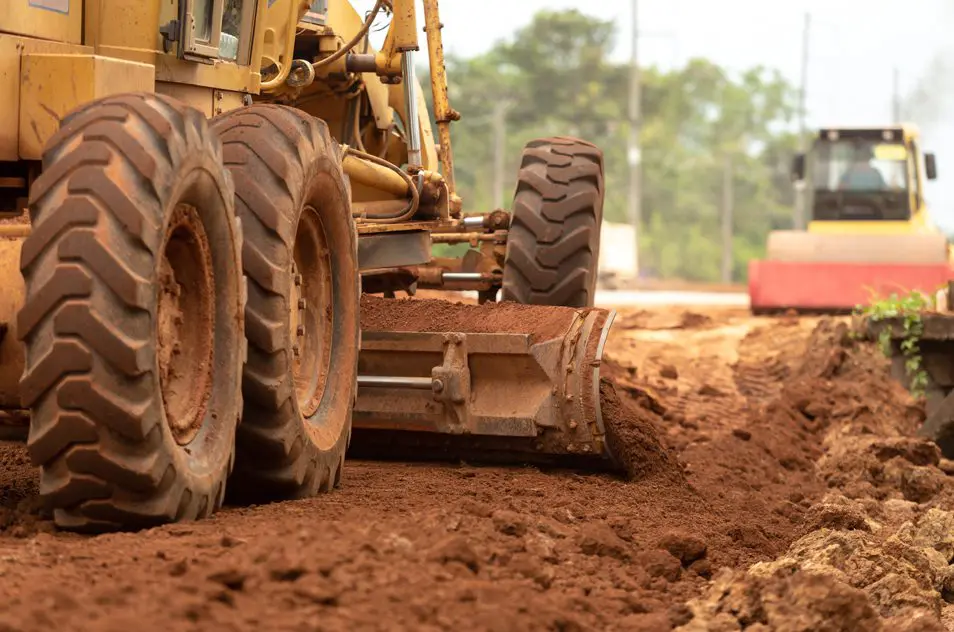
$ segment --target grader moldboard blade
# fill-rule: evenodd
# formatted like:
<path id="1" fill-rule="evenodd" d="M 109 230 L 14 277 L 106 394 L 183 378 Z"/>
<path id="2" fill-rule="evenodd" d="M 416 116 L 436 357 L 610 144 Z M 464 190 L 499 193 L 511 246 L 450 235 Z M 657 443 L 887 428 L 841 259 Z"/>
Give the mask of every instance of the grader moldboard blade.
<path id="1" fill-rule="evenodd" d="M 602 352 L 615 312 L 591 308 L 581 309 L 500 303 L 481 306 L 450 303 L 441 300 L 389 299 L 362 297 L 362 337 L 351 455 L 381 458 L 457 459 L 575 465 L 592 469 L 623 470 L 601 415 L 599 387 Z"/>

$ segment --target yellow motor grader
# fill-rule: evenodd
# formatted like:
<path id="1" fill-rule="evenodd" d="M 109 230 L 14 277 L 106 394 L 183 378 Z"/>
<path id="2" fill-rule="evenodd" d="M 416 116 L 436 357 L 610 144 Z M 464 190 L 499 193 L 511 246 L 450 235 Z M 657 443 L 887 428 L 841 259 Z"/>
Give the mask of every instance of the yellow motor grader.
<path id="1" fill-rule="evenodd" d="M 345 0 L 7 0 L 0 6 L 0 268 L 5 274 L 0 300 L 0 414 L 7 429 L 28 427 L 28 451 L 40 471 L 40 490 L 60 527 L 93 532 L 208 516 L 230 496 L 261 501 L 308 496 L 338 484 L 353 426 L 386 452 L 417 446 L 419 457 L 449 451 L 526 460 L 573 458 L 597 465 L 619 465 L 599 405 L 599 364 L 613 314 L 592 308 L 603 196 L 602 152 L 587 142 L 565 137 L 532 141 L 524 151 L 512 210 L 465 214 L 456 190 L 449 125 L 460 116 L 448 102 L 437 0 L 424 0 L 423 25 L 413 0 L 380 0 L 363 16 Z M 477 291 L 485 307 L 392 297 L 419 288 Z M 415 65 L 421 27 L 426 38 L 437 135 L 434 139 Z M 432 244 L 470 243 L 466 257 L 432 258 Z M 391 20 L 380 51 L 369 42 L 371 27 Z"/>

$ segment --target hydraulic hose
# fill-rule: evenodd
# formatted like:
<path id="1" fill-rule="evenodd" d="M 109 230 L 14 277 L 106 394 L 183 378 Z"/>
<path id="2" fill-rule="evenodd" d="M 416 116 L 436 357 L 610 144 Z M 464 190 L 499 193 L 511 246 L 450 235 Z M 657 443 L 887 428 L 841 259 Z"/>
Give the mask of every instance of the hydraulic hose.
<path id="1" fill-rule="evenodd" d="M 331 55 L 312 64 L 314 68 L 318 69 L 333 63 L 355 48 L 364 39 L 373 23 L 380 9 L 388 4 L 388 0 L 377 0 L 368 17 L 359 31 L 348 43 Z"/>
<path id="2" fill-rule="evenodd" d="M 395 215 L 365 216 L 377 223 L 386 224 L 392 224 L 404 222 L 410 220 L 418 210 L 420 202 L 420 194 L 412 178 L 402 169 L 379 157 L 345 146 L 342 160 L 349 154 L 359 158 L 389 169 L 397 173 L 406 181 L 411 198 L 406 209 Z M 360 214 L 354 215 L 361 218 Z"/>

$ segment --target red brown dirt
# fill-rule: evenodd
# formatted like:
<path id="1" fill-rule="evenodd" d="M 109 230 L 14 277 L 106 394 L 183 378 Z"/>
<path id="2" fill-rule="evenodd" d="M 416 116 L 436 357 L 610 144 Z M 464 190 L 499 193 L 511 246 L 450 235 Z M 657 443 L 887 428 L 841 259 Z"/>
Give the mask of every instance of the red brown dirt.
<path id="1" fill-rule="evenodd" d="M 917 416 L 902 390 L 889 388 L 883 359 L 858 349 L 829 325 L 812 336 L 816 320 L 754 319 L 732 312 L 709 311 L 671 317 L 678 326 L 634 329 L 616 325 L 608 343 L 601 394 L 605 421 L 616 431 L 634 465 L 634 478 L 520 467 L 348 462 L 341 490 L 319 498 L 259 507 L 229 508 L 203 522 L 91 538 L 53 532 L 35 501 L 36 479 L 19 444 L 0 445 L 0 630 L 79 629 L 201 630 L 288 629 L 347 630 L 667 630 L 691 622 L 687 602 L 707 591 L 710 578 L 721 568 L 741 569 L 776 558 L 821 518 L 812 509 L 833 483 L 818 468 L 826 453 L 825 438 L 833 419 L 863 415 L 869 398 Z M 432 317 L 427 326 L 437 330 L 453 320 Z"/>
<path id="2" fill-rule="evenodd" d="M 535 342 L 563 336 L 578 312 L 587 311 L 560 307 L 543 307 L 506 302 L 502 303 L 489 303 L 483 306 L 429 299 L 387 299 L 363 294 L 361 301 L 361 320 L 363 328 L 370 331 L 398 331 L 488 333 L 529 333 Z"/>

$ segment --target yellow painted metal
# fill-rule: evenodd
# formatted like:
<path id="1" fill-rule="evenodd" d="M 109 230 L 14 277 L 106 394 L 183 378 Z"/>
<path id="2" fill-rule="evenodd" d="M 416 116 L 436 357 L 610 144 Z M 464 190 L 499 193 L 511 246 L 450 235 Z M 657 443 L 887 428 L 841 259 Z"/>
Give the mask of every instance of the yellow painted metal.
<path id="1" fill-rule="evenodd" d="M 213 89 L 201 86 L 194 86 L 180 83 L 156 81 L 156 92 L 176 99 L 186 104 L 199 110 L 208 117 L 212 117 L 214 113 Z"/>
<path id="2" fill-rule="evenodd" d="M 906 123 L 897 126 L 879 127 L 852 127 L 851 130 L 880 131 L 890 131 L 900 135 L 904 146 L 907 151 L 907 165 L 909 185 L 909 203 L 912 210 L 910 219 L 906 221 L 885 220 L 881 221 L 810 221 L 807 227 L 808 233 L 823 234 L 857 234 L 862 235 L 911 234 L 934 234 L 942 232 L 931 220 L 924 195 L 924 186 L 927 179 L 924 170 L 924 157 L 920 145 L 920 132 L 916 125 Z M 842 131 L 836 128 L 823 128 L 837 132 Z"/>
<path id="3" fill-rule="evenodd" d="M 27 54 L 22 56 L 21 67 L 19 127 L 19 156 L 24 159 L 40 160 L 45 142 L 58 128 L 60 119 L 71 110 L 84 103 L 111 94 L 140 91 L 154 92 L 154 67 L 145 64 L 90 55 Z"/>
<path id="4" fill-rule="evenodd" d="M 133 58 L 144 63 L 153 63 L 153 56 L 162 49 L 159 28 L 161 15 L 163 8 L 167 17 L 176 3 L 136 0 L 85 0 L 85 43 L 94 47 L 97 54 L 105 54 L 104 49 L 114 51 L 109 55 L 126 59 Z"/>
<path id="5" fill-rule="evenodd" d="M 815 234 L 849 234 L 872 235 L 909 234 L 925 234 L 940 233 L 939 229 L 933 225 L 924 221 L 922 215 L 917 222 L 913 217 L 911 221 L 847 221 L 843 222 L 835 221 L 814 221 L 809 224 L 808 232 Z"/>
<path id="6" fill-rule="evenodd" d="M 0 33 L 13 34 L 72 44 L 82 44 L 83 18 L 82 1 L 46 0 L 39 6 L 32 6 L 28 0 L 1 0 L 0 5 Z"/>
<path id="7" fill-rule="evenodd" d="M 304 0 L 246 0 L 240 49 L 249 53 L 247 65 L 216 58 L 200 61 L 176 57 L 176 44 L 163 41 L 159 28 L 178 18 L 178 0 L 71 0 L 70 19 L 83 28 L 69 32 L 57 31 L 63 19 L 49 11 L 42 11 L 41 25 L 23 28 L 42 28 L 49 37 L 85 43 L 81 46 L 1 34 L 4 29 L 17 27 L 23 16 L 32 17 L 35 9 L 23 14 L 28 0 L 14 0 L 0 4 L 0 119 L 16 123 L 0 126 L 0 160 L 39 159 L 44 141 L 55 131 L 59 117 L 82 102 L 112 93 L 145 90 L 171 95 L 211 116 L 243 106 L 248 95 L 266 101 L 277 99 L 325 119 L 335 135 L 353 134 L 347 115 L 358 98 L 360 116 L 357 131 L 368 151 L 399 165 L 407 162 L 407 147 L 394 127 L 395 113 L 406 112 L 403 87 L 389 78 L 399 76 L 403 52 L 419 49 L 419 19 L 414 0 L 393 0 L 389 31 L 380 53 L 362 41 L 359 52 L 376 56 L 377 72 L 324 74 L 310 87 L 294 89 L 284 84 L 285 69 L 290 67 L 296 39 L 305 35 L 317 39 L 320 52 L 314 62 L 351 41 L 361 32 L 365 20 L 347 0 L 330 0 L 325 24 L 298 23 L 311 4 Z M 429 0 L 424 18 L 433 26 L 427 36 L 430 55 L 440 68 L 431 86 L 438 86 L 437 98 L 447 152 L 442 166 L 446 177 L 453 184 L 453 163 L 446 121 L 456 115 L 448 106 L 436 0 Z M 395 173 L 364 163 L 353 176 L 355 199 L 367 201 L 407 197 L 407 184 Z M 437 172 L 440 162 L 423 89 L 416 85 L 419 120 L 406 123 L 420 127 L 424 170 Z M 261 85 L 263 68 L 270 83 Z"/>
<path id="8" fill-rule="evenodd" d="M 253 72 L 247 67 L 238 66 L 231 63 L 218 63 L 211 65 L 176 59 L 175 57 L 166 55 L 156 55 L 156 76 L 158 80 L 212 88 L 232 90 L 237 92 L 254 94 L 258 93 L 261 76 L 259 72 Z M 110 50 L 104 50 L 103 54 L 110 54 Z"/>
<path id="9" fill-rule="evenodd" d="M 376 64 L 379 73 L 385 73 L 397 77 L 401 72 L 401 54 L 406 51 L 419 51 L 416 12 L 413 0 L 392 0 L 393 15 L 391 24 L 381 50 L 377 55 Z"/>
<path id="10" fill-rule="evenodd" d="M 213 115 L 218 115 L 244 106 L 244 95 L 233 91 L 221 90 L 214 90 L 212 97 L 213 106 L 212 111 Z"/>
<path id="11" fill-rule="evenodd" d="M 176 2 L 152 0 L 85 0 L 85 43 L 93 47 L 95 53 L 102 56 L 135 61 L 156 66 L 156 80 L 232 91 L 254 93 L 258 92 L 261 77 L 258 64 L 241 64 L 220 60 L 210 60 L 211 63 L 200 63 L 176 58 L 174 52 L 164 53 L 159 27 L 177 17 Z M 256 60 L 261 48 L 262 29 L 248 32 L 252 60 Z M 263 0 L 256 2 L 254 18 L 246 18 L 258 25 L 267 3 Z"/>
<path id="12" fill-rule="evenodd" d="M 427 37 L 434 110 L 438 131 L 439 154 L 444 178 L 451 196 L 456 195 L 453 156 L 450 133 L 450 123 L 460 119 L 460 114 L 451 107 L 448 96 L 447 79 L 441 32 L 443 26 L 440 21 L 438 0 L 424 0 L 425 28 Z"/>
<path id="13" fill-rule="evenodd" d="M 19 157 L 19 129 L 21 54 L 28 53 L 88 54 L 92 52 L 90 48 L 79 45 L 0 34 L 0 161 L 16 161 Z"/>
<path id="14" fill-rule="evenodd" d="M 337 34 L 334 49 L 359 31 L 363 23 L 363 19 L 349 2 L 331 2 L 328 7 L 327 20 L 328 26 L 323 30 Z M 389 89 L 375 73 L 361 73 L 360 77 L 364 85 L 365 92 L 370 103 L 376 125 L 379 130 L 389 129 L 394 119 L 389 104 Z M 305 94 L 314 93 L 321 88 L 316 85 L 310 92 L 306 90 Z M 369 51 L 373 53 L 373 48 L 369 46 Z M 323 52 L 329 52 L 323 48 Z"/>
<path id="15" fill-rule="evenodd" d="M 407 182 L 393 170 L 375 164 L 348 154 L 343 161 L 344 171 L 353 181 L 385 192 L 395 196 L 406 197 L 408 193 Z"/>
<path id="16" fill-rule="evenodd" d="M 299 20 L 309 8 L 309 3 L 301 0 L 276 0 L 267 10 L 264 30 L 261 65 L 264 67 L 273 64 L 278 68 L 277 74 L 273 77 L 262 83 L 261 88 L 263 92 L 273 91 L 283 85 L 288 76 L 291 66 L 295 40 L 293 35 Z"/>
<path id="17" fill-rule="evenodd" d="M 893 141 L 903 143 L 907 164 L 910 216 L 908 220 L 834 221 L 812 221 L 808 223 L 806 234 L 789 231 L 776 231 L 769 235 L 767 257 L 772 260 L 807 261 L 843 261 L 878 263 L 893 262 L 897 263 L 938 262 L 946 260 L 954 266 L 954 248 L 947 244 L 942 231 L 931 219 L 924 195 L 926 176 L 919 131 L 916 125 L 906 123 L 901 125 L 878 127 L 823 128 L 823 133 L 847 135 L 854 131 L 892 133 Z"/>

